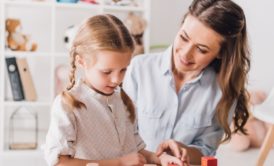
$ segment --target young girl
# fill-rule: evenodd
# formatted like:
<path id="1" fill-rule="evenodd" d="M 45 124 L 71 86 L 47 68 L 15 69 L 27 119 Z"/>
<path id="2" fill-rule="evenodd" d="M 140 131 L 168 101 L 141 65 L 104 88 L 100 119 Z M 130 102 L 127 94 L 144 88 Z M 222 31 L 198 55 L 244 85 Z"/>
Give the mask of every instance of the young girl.
<path id="1" fill-rule="evenodd" d="M 127 68 L 130 62 L 134 48 L 134 43 L 128 31 L 120 20 L 114 16 L 110 15 L 99 15 L 90 18 L 81 26 L 74 40 L 70 54 L 71 58 L 71 65 L 70 84 L 65 91 L 55 99 L 52 109 L 51 122 L 46 141 L 45 157 L 49 165 L 83 166 L 91 162 L 95 162 L 102 166 L 124 166 L 122 165 L 131 166 L 140 166 L 146 163 L 151 163 L 167 165 L 170 161 L 182 165 L 181 161 L 174 157 L 164 154 L 158 158 L 154 153 L 144 150 L 145 146 L 137 131 L 135 113 L 133 103 L 120 86 Z M 78 67 L 82 70 L 83 74 L 80 80 L 76 81 L 75 74 Z"/>

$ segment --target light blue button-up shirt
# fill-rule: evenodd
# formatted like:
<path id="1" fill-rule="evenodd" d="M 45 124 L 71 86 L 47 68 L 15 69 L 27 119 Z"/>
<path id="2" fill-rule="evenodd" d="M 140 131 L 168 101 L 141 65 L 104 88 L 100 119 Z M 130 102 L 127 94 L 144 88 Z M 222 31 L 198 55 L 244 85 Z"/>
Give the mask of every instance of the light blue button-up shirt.
<path id="1" fill-rule="evenodd" d="M 204 70 L 198 77 L 188 82 L 186 82 L 177 94 L 175 89 L 175 85 L 171 69 L 172 47 L 170 47 L 164 52 L 145 55 L 140 55 L 133 58 L 126 74 L 123 86 L 128 95 L 129 95 L 135 104 L 137 109 L 139 133 L 147 145 L 147 150 L 155 151 L 160 143 L 164 140 L 169 139 L 173 139 L 186 145 L 198 148 L 204 155 L 214 155 L 223 134 L 223 130 L 219 125 L 215 116 L 216 107 L 221 97 L 222 93 L 218 84 L 215 71 L 209 67 Z M 231 121 L 235 106 L 231 107 L 229 123 Z"/>

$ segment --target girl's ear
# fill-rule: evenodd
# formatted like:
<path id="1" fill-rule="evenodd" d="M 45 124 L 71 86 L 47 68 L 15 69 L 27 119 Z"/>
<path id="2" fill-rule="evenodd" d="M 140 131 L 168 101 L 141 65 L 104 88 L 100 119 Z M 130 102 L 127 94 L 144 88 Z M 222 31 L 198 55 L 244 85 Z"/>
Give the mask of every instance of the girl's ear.
<path id="1" fill-rule="evenodd" d="M 77 55 L 76 54 L 75 60 L 76 64 L 75 62 L 76 66 L 82 67 L 80 68 L 85 68 L 86 66 L 86 64 L 84 60 L 81 56 Z"/>

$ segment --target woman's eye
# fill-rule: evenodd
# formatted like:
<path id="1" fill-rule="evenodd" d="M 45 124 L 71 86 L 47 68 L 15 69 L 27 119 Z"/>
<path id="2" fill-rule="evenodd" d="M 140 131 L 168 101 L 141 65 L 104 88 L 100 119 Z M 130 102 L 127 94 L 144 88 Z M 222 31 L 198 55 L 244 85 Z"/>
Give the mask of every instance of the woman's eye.
<path id="1" fill-rule="evenodd" d="M 203 54 L 206 54 L 208 51 L 200 48 L 198 47 L 197 46 L 198 51 Z"/>
<path id="2" fill-rule="evenodd" d="M 187 38 L 186 38 L 182 35 L 180 35 L 181 39 L 186 42 L 187 40 L 188 42 Z"/>

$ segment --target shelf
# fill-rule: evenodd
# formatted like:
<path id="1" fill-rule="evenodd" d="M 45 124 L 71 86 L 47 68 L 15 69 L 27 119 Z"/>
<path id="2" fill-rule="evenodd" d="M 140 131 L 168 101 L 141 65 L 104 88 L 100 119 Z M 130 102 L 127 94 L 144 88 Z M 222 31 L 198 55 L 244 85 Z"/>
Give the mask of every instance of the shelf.
<path id="1" fill-rule="evenodd" d="M 30 52 L 24 51 L 26 52 L 22 51 L 8 51 L 4 52 L 5 57 L 14 57 L 12 56 L 19 57 L 50 57 L 51 55 L 51 53 L 49 52 Z"/>
<path id="2" fill-rule="evenodd" d="M 125 6 L 118 6 L 104 5 L 103 8 L 105 10 L 120 11 L 128 11 L 139 12 L 143 12 L 144 10 L 144 8 L 142 7 Z"/>
<path id="3" fill-rule="evenodd" d="M 53 3 L 48 1 L 40 1 L 42 2 L 36 1 L 26 1 L 18 0 L 15 0 L 11 1 L 6 1 L 2 2 L 5 4 L 3 5 L 19 6 L 35 7 L 49 7 L 53 5 Z"/>
<path id="4" fill-rule="evenodd" d="M 43 155 L 43 149 L 45 142 L 45 140 L 43 138 L 46 136 L 47 130 L 40 129 L 38 132 L 38 144 L 37 149 L 23 150 L 12 150 L 8 149 L 8 143 L 6 142 L 7 143 L 3 146 L 5 147 L 3 151 L 4 152 L 3 155 L 12 156 L 20 155 L 27 156 L 39 156 Z"/>
<path id="5" fill-rule="evenodd" d="M 39 156 L 43 155 L 43 151 L 39 149 L 35 149 L 37 150 L 4 150 L 3 157 L 8 156 L 6 157 L 17 156 Z"/>
<path id="6" fill-rule="evenodd" d="M 52 103 L 50 102 L 34 101 L 35 102 L 27 101 L 5 101 L 4 104 L 6 106 L 16 106 L 14 107 L 23 105 L 26 106 L 33 106 L 31 107 L 36 106 L 51 106 Z"/>
<path id="7" fill-rule="evenodd" d="M 76 8 L 81 9 L 99 9 L 100 7 L 100 5 L 93 4 L 83 3 L 55 3 L 56 7 L 59 8 L 71 8 L 78 9 Z"/>

